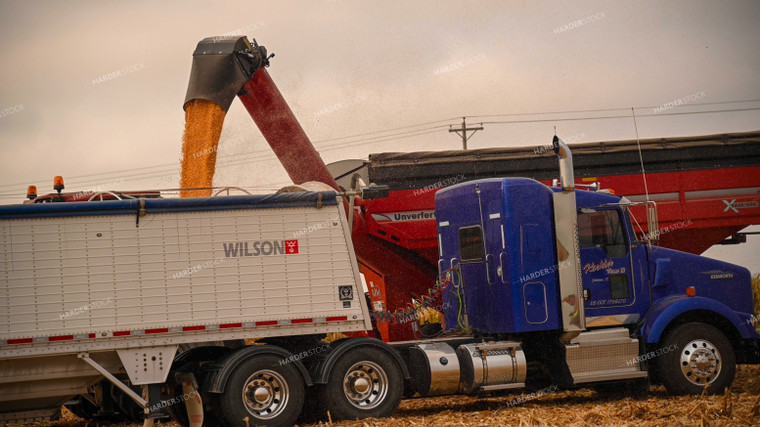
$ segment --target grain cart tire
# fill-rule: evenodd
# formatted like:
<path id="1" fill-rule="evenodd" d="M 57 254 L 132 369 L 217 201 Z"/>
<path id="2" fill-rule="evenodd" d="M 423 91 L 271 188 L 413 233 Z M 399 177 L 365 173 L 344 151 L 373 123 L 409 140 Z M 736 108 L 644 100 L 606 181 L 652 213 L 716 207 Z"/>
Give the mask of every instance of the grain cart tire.
<path id="1" fill-rule="evenodd" d="M 281 364 L 281 358 L 270 354 L 263 354 L 250 358 L 237 367 L 228 379 L 223 393 L 219 396 L 216 413 L 226 421 L 225 426 L 241 426 L 264 425 L 272 427 L 293 425 L 301 412 L 304 403 L 305 389 L 304 381 L 298 369 L 292 364 Z"/>
<path id="2" fill-rule="evenodd" d="M 708 384 L 708 394 L 722 394 L 725 388 L 731 385 L 734 378 L 736 368 L 734 351 L 728 339 L 718 329 L 703 323 L 694 322 L 681 325 L 675 328 L 667 334 L 662 342 L 661 354 L 656 359 L 657 370 L 663 383 L 670 393 L 677 395 L 689 394 L 694 395 L 702 393 Z"/>
<path id="3" fill-rule="evenodd" d="M 396 411 L 402 397 L 404 382 L 401 369 L 393 358 L 387 353 L 373 349 L 359 347 L 346 352 L 338 359 L 329 374 L 327 384 L 320 386 L 320 396 L 325 405 L 325 409 L 329 411 L 333 419 L 353 420 L 371 417 L 380 418 L 390 416 Z"/>

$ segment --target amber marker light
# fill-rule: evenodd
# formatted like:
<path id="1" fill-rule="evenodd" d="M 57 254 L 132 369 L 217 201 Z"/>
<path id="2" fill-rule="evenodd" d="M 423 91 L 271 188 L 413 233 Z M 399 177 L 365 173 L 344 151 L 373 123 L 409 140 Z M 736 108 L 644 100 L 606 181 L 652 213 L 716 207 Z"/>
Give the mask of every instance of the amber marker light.
<path id="1" fill-rule="evenodd" d="M 62 177 L 63 176 L 56 176 L 54 179 L 54 189 L 60 193 L 65 187 L 64 185 L 64 181 Z"/>
<path id="2" fill-rule="evenodd" d="M 36 198 L 37 196 L 37 190 L 36 186 L 32 185 L 31 185 L 29 186 L 28 187 L 27 194 L 27 198 L 30 200 L 32 200 Z"/>

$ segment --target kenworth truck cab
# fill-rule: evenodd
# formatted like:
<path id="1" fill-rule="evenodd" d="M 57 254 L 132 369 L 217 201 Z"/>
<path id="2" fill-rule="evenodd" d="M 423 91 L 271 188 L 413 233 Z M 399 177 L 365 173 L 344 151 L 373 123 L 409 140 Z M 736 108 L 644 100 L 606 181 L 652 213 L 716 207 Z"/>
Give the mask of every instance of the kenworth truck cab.
<path id="1" fill-rule="evenodd" d="M 758 363 L 758 336 L 753 320 L 754 311 L 750 272 L 741 266 L 654 246 L 637 238 L 636 219 L 630 212 L 633 203 L 622 197 L 591 191 L 575 191 L 571 155 L 564 143 L 555 136 L 553 145 L 560 158 L 561 187 L 550 188 L 534 180 L 522 178 L 482 179 L 452 186 L 436 193 L 436 218 L 438 227 L 441 271 L 456 269 L 461 273 L 444 293 L 446 329 L 458 328 L 498 340 L 520 341 L 528 361 L 540 359 L 560 385 L 572 385 L 596 381 L 644 379 L 654 373 L 673 394 L 698 393 L 709 383 L 708 392 L 719 393 L 733 381 L 736 363 Z M 656 214 L 648 230 L 656 230 Z M 640 365 L 644 360 L 652 358 L 654 363 Z"/>

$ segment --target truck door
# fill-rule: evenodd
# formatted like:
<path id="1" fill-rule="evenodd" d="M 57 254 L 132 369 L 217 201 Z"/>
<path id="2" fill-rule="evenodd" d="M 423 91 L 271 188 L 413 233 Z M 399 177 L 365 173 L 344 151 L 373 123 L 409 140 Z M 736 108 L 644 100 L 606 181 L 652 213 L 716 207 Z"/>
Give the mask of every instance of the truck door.
<path id="1" fill-rule="evenodd" d="M 590 210 L 579 211 L 578 220 L 579 244 L 586 313 L 586 317 L 624 315 L 629 313 L 636 300 L 635 274 L 632 268 L 630 244 L 627 239 L 620 212 L 616 209 Z"/>

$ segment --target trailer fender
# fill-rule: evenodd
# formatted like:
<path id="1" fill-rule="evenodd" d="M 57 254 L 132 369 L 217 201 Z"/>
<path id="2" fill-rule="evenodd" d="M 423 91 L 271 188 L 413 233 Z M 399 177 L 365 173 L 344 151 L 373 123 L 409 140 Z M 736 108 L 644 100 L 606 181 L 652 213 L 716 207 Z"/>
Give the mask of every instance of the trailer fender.
<path id="1" fill-rule="evenodd" d="M 640 330 L 647 343 L 656 343 L 660 341 L 665 330 L 678 316 L 691 311 L 707 311 L 712 312 L 724 318 L 732 324 L 743 338 L 749 338 L 754 336 L 749 323 L 741 321 L 737 314 L 727 306 L 715 300 L 702 297 L 691 297 L 685 296 L 672 296 L 661 299 L 646 313 Z"/>
<path id="2" fill-rule="evenodd" d="M 248 346 L 237 350 L 228 355 L 224 359 L 217 363 L 217 369 L 210 373 L 205 385 L 205 391 L 213 393 L 223 393 L 228 379 L 238 366 L 249 359 L 264 354 L 274 355 L 287 363 L 295 365 L 300 373 L 307 387 L 313 384 L 309 373 L 300 361 L 286 361 L 293 355 L 288 351 L 279 347 L 271 345 L 256 345 L 254 346 Z"/>
<path id="3" fill-rule="evenodd" d="M 333 367 L 343 354 L 358 347 L 369 347 L 386 353 L 392 357 L 398 364 L 401 369 L 405 381 L 409 379 L 410 375 L 406 365 L 398 352 L 384 342 L 374 338 L 350 338 L 334 342 L 332 351 L 323 359 L 318 363 L 311 366 L 311 376 L 314 380 L 314 384 L 326 384 L 330 373 Z"/>

